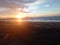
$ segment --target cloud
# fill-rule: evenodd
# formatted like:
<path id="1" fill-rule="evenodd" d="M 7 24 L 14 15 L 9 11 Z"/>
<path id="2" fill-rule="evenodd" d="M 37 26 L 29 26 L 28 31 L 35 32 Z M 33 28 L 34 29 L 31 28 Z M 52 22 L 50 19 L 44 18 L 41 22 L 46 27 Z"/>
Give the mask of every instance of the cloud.
<path id="1" fill-rule="evenodd" d="M 27 3 L 26 5 L 34 5 L 39 4 L 44 2 L 46 0 L 37 0 L 31 3 Z"/>
<path id="2" fill-rule="evenodd" d="M 0 12 L 6 11 L 10 9 L 8 8 L 0 8 Z"/>
<path id="3" fill-rule="evenodd" d="M 44 6 L 48 8 L 51 6 L 48 4 L 46 5 Z"/>
<path id="4" fill-rule="evenodd" d="M 14 14 L 15 11 L 15 13 L 22 10 L 24 11 L 22 11 L 23 13 L 26 9 L 26 12 L 29 11 L 28 6 L 33 5 L 44 3 L 46 0 L 0 0 L 0 8 L 2 8 L 3 6 L 4 9 L 0 9 L 1 11 L 0 10 L 0 14 L 2 10 L 4 14 L 5 13 Z M 44 6 L 47 7 L 49 7 L 49 5 Z M 37 9 L 33 7 L 32 9 Z M 8 8 L 10 9 L 5 9 L 7 8 Z M 6 12 L 6 10 L 7 10 L 7 11 Z M 5 12 L 4 13 L 4 11 L 5 11 Z"/>
<path id="5" fill-rule="evenodd" d="M 24 8 L 23 10 L 24 12 L 28 12 L 30 11 L 26 8 Z"/>
<path id="6" fill-rule="evenodd" d="M 36 4 L 43 3 L 44 0 L 0 0 L 0 7 L 4 7 L 15 8 L 19 8 L 17 7 L 23 8 L 27 6 L 25 5 L 31 4 L 32 5 Z"/>
<path id="7" fill-rule="evenodd" d="M 28 7 L 27 5 L 24 5 L 28 3 L 32 3 L 35 2 L 36 0 L 0 0 L 0 14 L 3 14 L 3 13 L 6 14 L 7 13 L 7 14 L 12 12 L 12 15 L 15 12 L 20 10 L 20 11 L 23 10 L 22 12 L 24 12 L 26 10 L 26 13 L 28 11 L 27 7 Z M 3 9 L 1 9 L 2 7 Z M 8 9 L 8 8 L 10 8 Z M 6 11 L 4 12 L 4 11 Z M 21 10 L 20 9 L 21 9 Z M 13 12 L 12 11 L 13 11 Z"/>
<path id="8" fill-rule="evenodd" d="M 0 0 L 0 14 L 4 15 L 8 14 L 12 14 L 11 15 L 15 13 L 16 15 L 16 12 L 20 11 L 16 9 L 22 8 L 20 9 L 22 9 L 26 7 L 22 1 L 23 0 Z M 8 10 L 8 8 L 9 8 L 9 9 Z"/>

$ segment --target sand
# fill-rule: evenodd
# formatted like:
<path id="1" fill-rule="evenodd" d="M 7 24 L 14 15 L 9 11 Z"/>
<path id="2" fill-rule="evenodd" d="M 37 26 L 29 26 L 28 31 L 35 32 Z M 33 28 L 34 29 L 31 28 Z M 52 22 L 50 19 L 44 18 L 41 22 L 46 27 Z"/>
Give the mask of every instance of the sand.
<path id="1" fill-rule="evenodd" d="M 59 41 L 60 37 L 60 22 L 8 22 L 0 21 L 0 45 L 50 45 L 55 44 L 53 45 L 57 44 L 56 45 L 60 44 L 60 39 Z"/>

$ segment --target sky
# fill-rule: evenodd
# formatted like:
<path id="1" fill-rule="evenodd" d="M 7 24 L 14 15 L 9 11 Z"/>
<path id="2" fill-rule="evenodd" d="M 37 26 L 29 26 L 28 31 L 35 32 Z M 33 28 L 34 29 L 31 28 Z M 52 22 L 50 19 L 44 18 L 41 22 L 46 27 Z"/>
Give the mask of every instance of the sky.
<path id="1" fill-rule="evenodd" d="M 44 16 L 55 16 L 60 15 L 60 0 L 0 0 L 0 18 L 3 17 L 15 16 L 16 15 L 19 13 L 24 13 L 29 14 L 27 15 L 33 17 L 37 17 L 41 16 L 39 17 Z"/>

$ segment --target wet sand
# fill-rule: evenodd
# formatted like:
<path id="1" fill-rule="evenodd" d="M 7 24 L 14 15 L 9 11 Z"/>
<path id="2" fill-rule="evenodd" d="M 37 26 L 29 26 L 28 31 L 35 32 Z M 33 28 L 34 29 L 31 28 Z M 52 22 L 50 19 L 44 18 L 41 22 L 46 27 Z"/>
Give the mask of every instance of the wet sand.
<path id="1" fill-rule="evenodd" d="M 60 39 L 59 41 L 60 37 L 60 22 L 1 22 L 0 20 L 0 45 L 56 45 L 60 44 Z"/>

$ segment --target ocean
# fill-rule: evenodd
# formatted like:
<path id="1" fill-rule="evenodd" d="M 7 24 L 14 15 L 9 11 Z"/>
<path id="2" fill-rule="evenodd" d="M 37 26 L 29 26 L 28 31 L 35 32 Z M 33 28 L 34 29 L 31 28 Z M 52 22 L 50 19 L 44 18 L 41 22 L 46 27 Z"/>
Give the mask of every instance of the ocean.
<path id="1" fill-rule="evenodd" d="M 60 22 L 60 16 L 52 16 L 48 17 L 29 17 L 25 19 L 20 20 L 23 22 L 27 21 L 25 22 Z M 7 18 L 9 19 L 0 19 L 0 21 L 16 21 L 18 20 L 11 18 Z"/>
<path id="2" fill-rule="evenodd" d="M 40 17 L 28 18 L 28 21 L 37 22 L 60 22 L 60 16 L 52 16 L 50 17 Z"/>

